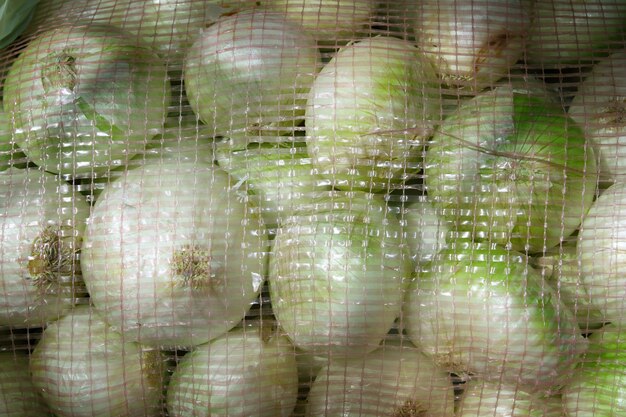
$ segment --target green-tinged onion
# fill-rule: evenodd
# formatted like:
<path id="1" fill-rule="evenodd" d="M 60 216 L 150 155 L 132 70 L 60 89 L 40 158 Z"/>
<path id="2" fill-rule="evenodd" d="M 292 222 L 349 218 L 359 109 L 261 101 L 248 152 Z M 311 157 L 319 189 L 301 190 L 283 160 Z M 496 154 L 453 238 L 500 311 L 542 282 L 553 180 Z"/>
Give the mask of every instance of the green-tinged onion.
<path id="1" fill-rule="evenodd" d="M 82 250 L 81 261 L 84 279 L 96 309 L 101 312 L 109 324 L 124 333 L 125 337 L 152 346 L 183 348 L 204 343 L 224 333 L 239 323 L 259 293 L 265 277 L 268 248 L 267 232 L 258 212 L 247 200 L 245 187 L 214 165 L 200 161 L 163 160 L 150 163 L 129 171 L 108 186 L 97 200 L 89 220 Z"/>
<path id="2" fill-rule="evenodd" d="M 584 360 L 580 365 L 575 375 L 564 388 L 562 396 L 567 417 L 615 417 L 625 415 L 626 411 L 626 335 L 623 328 L 610 324 L 589 336 L 589 350 Z"/>
<path id="3" fill-rule="evenodd" d="M 403 230 L 404 238 L 408 245 L 411 257 L 416 264 L 421 264 L 430 261 L 434 255 L 446 246 L 446 239 L 450 231 L 450 224 L 440 217 L 436 209 L 426 196 L 421 197 L 407 203 L 400 209 L 399 218 Z"/>
<path id="4" fill-rule="evenodd" d="M 435 256 L 431 263 L 423 267 L 407 296 L 404 307 L 403 322 L 407 334 L 413 342 L 445 369 L 458 374 L 474 374 L 486 380 L 522 385 L 532 389 L 552 391 L 568 377 L 587 346 L 573 314 L 557 297 L 554 291 L 543 283 L 540 274 L 531 268 L 527 256 L 501 248 L 494 244 L 466 242 L 458 240 Z"/>
<path id="5" fill-rule="evenodd" d="M 601 327 L 605 320 L 599 310 L 593 304 L 589 289 L 585 284 L 585 279 L 582 274 L 581 263 L 578 256 L 576 242 L 571 240 L 548 251 L 536 257 L 533 261 L 533 266 L 537 268 L 550 285 L 555 289 L 558 296 L 563 302 L 576 316 L 580 329 L 584 332 Z"/>
<path id="6" fill-rule="evenodd" d="M 21 168 L 25 168 L 26 164 L 26 157 L 22 151 L 19 148 L 15 142 L 13 131 L 13 124 L 11 118 L 4 112 L 0 108 L 0 172 L 14 166 Z"/>
<path id="7" fill-rule="evenodd" d="M 407 341 L 401 345 L 386 344 L 362 357 L 331 360 L 329 364 L 321 369 L 312 385 L 308 395 L 305 416 L 310 417 L 324 416 L 329 417 L 374 417 L 385 416 L 396 417 L 425 416 L 450 417 L 454 415 L 454 389 L 449 375 Z"/>
<path id="8" fill-rule="evenodd" d="M 25 170 L 11 168 L 0 173 L 0 278 L 0 326 L 9 326 L 19 328 L 43 326 L 49 322 L 57 319 L 70 309 L 78 297 L 83 296 L 84 288 L 80 279 L 80 270 L 78 253 L 90 208 L 85 198 L 67 183 L 54 175 L 35 168 Z"/>
<path id="9" fill-rule="evenodd" d="M 616 183 L 605 190 L 593 204 L 581 226 L 577 247 L 581 270 L 582 288 L 589 296 L 590 305 L 599 311 L 604 321 L 619 323 L 626 323 L 626 276 L 623 271 L 626 266 L 626 183 Z"/>
<path id="10" fill-rule="evenodd" d="M 287 21 L 282 14 L 257 10 L 242 12 L 222 18 L 204 30 L 191 47 L 185 61 L 184 80 L 187 95 L 193 110 L 205 124 L 214 130 L 214 134 L 229 137 L 236 147 L 244 148 L 251 137 L 262 135 L 278 135 L 293 132 L 303 121 L 306 95 L 320 66 L 321 59 L 314 38 L 305 32 L 296 24 Z"/>
<path id="11" fill-rule="evenodd" d="M 568 110 L 570 117 L 578 122 L 584 129 L 589 139 L 594 145 L 598 154 L 600 179 L 604 182 L 624 182 L 626 178 L 626 116 L 626 49 L 622 49 L 596 64 L 584 81 L 580 84 Z"/>
<path id="12" fill-rule="evenodd" d="M 171 96 L 170 85 L 164 66 L 152 49 L 140 45 L 127 33 L 108 25 L 60 26 L 41 34 L 27 46 L 12 65 L 4 85 L 4 109 L 14 120 L 16 142 L 31 160 L 48 171 L 71 177 L 81 177 L 105 173 L 114 167 L 125 164 L 130 157 L 144 149 L 146 141 L 161 131 Z"/>
<path id="13" fill-rule="evenodd" d="M 23 352 L 2 352 L 0 355 L 0 415 L 4 417 L 51 417 L 52 415 L 42 398 L 35 388 L 32 381 L 29 369 L 29 356 Z"/>
<path id="14" fill-rule="evenodd" d="M 36 7 L 39 0 L 22 0 L 18 1 L 12 0 L 4 0 L 0 2 L 0 49 L 7 47 L 12 42 L 21 35 L 28 25 L 33 16 Z"/>
<path id="15" fill-rule="evenodd" d="M 335 188 L 373 192 L 387 191 L 401 186 L 406 180 L 414 177 L 419 173 L 424 140 L 431 134 L 440 117 L 441 98 L 434 69 L 413 44 L 407 41 L 391 37 L 379 36 L 352 43 L 339 50 L 318 75 L 311 89 L 306 106 L 306 127 L 308 151 L 319 173 L 330 179 Z"/>
<path id="16" fill-rule="evenodd" d="M 277 231 L 270 260 L 269 284 L 273 311 L 280 324 L 297 347 L 321 356 L 356 356 L 374 350 L 389 330 L 400 313 L 404 292 L 412 272 L 412 264 L 402 239 L 399 221 L 381 199 L 375 195 L 358 192 L 331 192 L 321 194 L 306 204 L 302 204 L 294 214 L 286 218 Z"/>
<path id="17" fill-rule="evenodd" d="M 531 23 L 532 7 L 532 0 L 489 0 L 466 2 L 461 2 L 454 0 L 422 0 L 415 3 L 414 24 L 415 36 L 419 47 L 434 64 L 441 78 L 450 85 L 456 85 L 478 91 L 493 85 L 502 77 L 508 74 L 512 66 L 523 55 L 526 33 Z"/>
<path id="18" fill-rule="evenodd" d="M 89 306 L 82 305 L 76 307 L 70 314 L 47 327 L 31 356 L 30 367 L 33 383 L 47 404 L 57 417 L 156 417 L 161 415 L 163 386 L 165 374 L 165 358 L 159 351 L 146 349 L 135 343 L 127 340 L 107 326 Z"/>
<path id="19" fill-rule="evenodd" d="M 556 104 L 544 95 L 504 85 L 479 95 L 460 106 L 458 110 L 444 121 L 434 136 L 425 155 L 425 183 L 428 194 L 443 217 L 453 222 L 455 230 L 472 234 L 477 239 L 495 242 L 519 251 L 538 252 L 555 246 L 578 228 L 595 195 L 597 179 L 596 161 L 592 147 L 588 146 L 583 132 L 574 121 L 568 118 L 561 105 Z"/>
<path id="20" fill-rule="evenodd" d="M 194 351 L 185 355 L 179 363 L 173 375 L 168 389 L 167 406 L 170 417 L 189 417 L 202 415 L 240 417 L 289 417 L 295 406 L 298 394 L 298 382 L 297 367 L 294 348 L 288 338 L 274 330 L 266 323 L 262 323 L 235 329 L 208 343 L 197 347 Z"/>
<path id="21" fill-rule="evenodd" d="M 623 32 L 626 27 L 626 2 L 621 0 L 542 0 L 534 2 L 533 11 L 533 21 L 528 31 L 528 35 L 524 57 L 530 65 L 542 68 L 576 66 L 587 64 L 607 55 L 612 50 L 623 47 Z"/>
<path id="22" fill-rule="evenodd" d="M 511 384 L 502 384 L 498 382 L 488 382 L 481 380 L 471 380 L 463 385 L 463 393 L 458 406 L 456 417 L 561 417 L 565 415 L 561 398 L 557 396 L 544 397 L 527 390 L 523 387 Z"/>
<path id="23" fill-rule="evenodd" d="M 331 46 L 344 44 L 367 33 L 373 23 L 373 18 L 379 0 L 264 0 L 263 5 L 271 10 L 282 13 L 291 21 L 302 26 L 305 31 L 310 34 L 323 44 Z"/>
<path id="24" fill-rule="evenodd" d="M 246 182 L 262 212 L 263 217 L 268 227 L 277 227 L 280 223 L 281 219 L 287 216 L 304 201 L 308 201 L 314 194 L 331 189 L 329 181 L 318 174 L 312 165 L 304 142 L 283 142 L 279 144 L 267 143 L 261 144 L 257 143 L 251 144 L 246 150 L 232 151 L 225 147 L 218 147 L 216 154 L 216 159 L 221 167 L 237 180 Z"/>

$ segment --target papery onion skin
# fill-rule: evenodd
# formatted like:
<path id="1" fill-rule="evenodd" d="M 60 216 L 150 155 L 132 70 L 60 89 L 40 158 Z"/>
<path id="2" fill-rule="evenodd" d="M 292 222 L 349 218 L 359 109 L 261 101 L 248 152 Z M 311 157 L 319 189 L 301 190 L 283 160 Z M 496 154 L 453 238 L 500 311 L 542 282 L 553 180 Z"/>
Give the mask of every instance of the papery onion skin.
<path id="1" fill-rule="evenodd" d="M 624 276 L 624 270 L 626 263 L 626 258 L 624 250 L 626 239 L 626 183 L 616 183 L 602 192 L 589 211 L 583 222 L 578 236 L 577 249 L 581 267 L 581 275 L 582 285 L 589 295 L 590 304 L 599 311 L 604 321 L 618 323 L 626 323 L 626 282 Z"/>
<path id="2" fill-rule="evenodd" d="M 186 56 L 183 77 L 186 90 L 192 109 L 205 124 L 213 129 L 214 135 L 227 137 L 233 141 L 235 148 L 245 148 L 250 136 L 267 135 L 280 135 L 294 132 L 303 120 L 306 95 L 321 64 L 321 58 L 314 39 L 297 25 L 287 21 L 282 14 L 258 10 L 241 12 L 222 18 L 204 30 L 197 38 Z"/>
<path id="3" fill-rule="evenodd" d="M 371 192 L 382 192 L 401 187 L 406 180 L 416 177 L 420 169 L 424 141 L 433 131 L 440 119 L 441 101 L 439 86 L 433 67 L 411 42 L 387 36 L 378 36 L 373 38 L 361 39 L 340 49 L 318 74 L 312 87 L 306 105 L 306 121 L 307 145 L 314 167 L 324 176 L 330 180 L 335 188 Z"/>
<path id="4" fill-rule="evenodd" d="M 268 279 L 273 311 L 280 325 L 297 347 L 320 356 L 358 356 L 375 349 L 399 316 L 406 286 L 411 276 L 412 264 L 402 240 L 399 223 L 382 200 L 375 195 L 358 192 L 323 192 L 309 203 L 303 205 L 280 226 L 273 243 Z"/>
<path id="5" fill-rule="evenodd" d="M 42 33 L 25 48 L 11 67 L 4 85 L 4 109 L 14 120 L 16 142 L 32 161 L 48 171 L 75 178 L 104 174 L 111 168 L 122 165 L 133 155 L 143 149 L 146 141 L 162 130 L 171 95 L 170 84 L 165 67 L 151 48 L 137 43 L 129 34 L 109 25 L 92 25 L 87 26 L 75 25 L 64 26 Z"/>
<path id="6" fill-rule="evenodd" d="M 157 417 L 161 415 L 163 382 L 165 377 L 164 355 L 157 351 L 144 349 L 139 345 L 125 339 L 106 325 L 90 306 L 82 305 L 76 307 L 70 314 L 46 328 L 42 337 L 31 355 L 30 366 L 34 384 L 56 417 Z"/>
<path id="7" fill-rule="evenodd" d="M 282 13 L 286 16 L 288 20 L 300 25 L 306 31 L 316 38 L 320 43 L 328 46 L 344 44 L 365 34 L 373 23 L 373 17 L 379 0 L 264 0 L 262 5 L 270 10 Z"/>
<path id="8" fill-rule="evenodd" d="M 574 316 L 557 298 L 551 288 L 542 284 L 541 276 L 530 267 L 526 256 L 491 244 L 458 240 L 439 253 L 431 263 L 423 268 L 406 297 L 403 312 L 403 324 L 409 338 L 426 353 L 447 370 L 461 374 L 471 373 L 489 381 L 496 381 L 520 385 L 545 392 L 552 392 L 569 377 L 586 345 Z"/>
<path id="9" fill-rule="evenodd" d="M 401 344 L 384 345 L 362 357 L 355 357 L 344 359 L 333 359 L 319 371 L 308 395 L 305 416 L 310 417 L 324 416 L 329 417 L 376 417 L 380 416 L 401 417 L 405 416 L 450 417 L 454 416 L 454 390 L 449 375 L 408 341 Z"/>
<path id="10" fill-rule="evenodd" d="M 269 228 L 275 228 L 301 204 L 322 191 L 330 191 L 331 187 L 329 181 L 317 173 L 312 164 L 304 142 L 295 142 L 269 143 L 261 144 L 255 143 L 250 145 L 247 149 L 238 151 L 230 151 L 227 146 L 217 148 L 216 157 L 219 165 L 232 176 L 238 180 L 245 181 L 254 198 L 262 212 L 265 222 Z"/>
<path id="11" fill-rule="evenodd" d="M 169 415 L 173 417 L 188 417 L 201 415 L 237 417 L 289 417 L 295 406 L 298 394 L 298 382 L 297 367 L 293 345 L 284 335 L 267 328 L 268 323 L 264 322 L 260 326 L 256 324 L 234 329 L 209 343 L 201 345 L 183 357 L 175 370 L 169 385 L 167 400 Z"/>
<path id="12" fill-rule="evenodd" d="M 445 120 L 433 137 L 426 152 L 424 181 L 429 196 L 443 217 L 453 222 L 455 230 L 470 233 L 478 240 L 490 241 L 523 252 L 539 252 L 555 246 L 577 229 L 594 199 L 598 177 L 594 150 L 589 146 L 580 127 L 568 117 L 562 108 L 543 95 L 519 90 L 510 86 L 500 86 L 490 91 L 482 93 L 459 107 L 457 111 Z"/>
<path id="13" fill-rule="evenodd" d="M 564 411 L 561 398 L 557 396 L 545 397 L 527 390 L 515 384 L 504 384 L 497 382 L 488 382 L 481 380 L 471 380 L 463 385 L 463 391 L 458 406 L 456 417 L 564 417 Z"/>
<path id="14" fill-rule="evenodd" d="M 626 359 L 626 334 L 621 327 L 610 324 L 589 336 L 589 350 L 574 376 L 563 389 L 563 403 L 568 417 L 613 417 L 624 415 L 626 411 L 626 371 L 625 367 Z"/>
<path id="15" fill-rule="evenodd" d="M 603 59 L 593 66 L 591 71 L 577 89 L 568 110 L 568 114 L 584 129 L 588 138 L 594 145 L 598 155 L 600 180 L 605 183 L 624 182 L 626 178 L 626 153 L 624 149 L 626 145 L 626 50 L 622 49 Z"/>
<path id="16" fill-rule="evenodd" d="M 0 326 L 9 326 L 15 328 L 40 327 L 63 316 L 73 305 L 78 297 L 85 296 L 81 279 L 78 253 L 90 209 L 86 198 L 59 177 L 36 168 L 25 169 L 11 168 L 0 173 L 0 230 L 0 286 Z"/>
<path id="17" fill-rule="evenodd" d="M 185 162 L 175 159 L 148 163 L 130 171 L 107 187 L 98 199 L 90 217 L 82 249 L 81 261 L 84 279 L 96 309 L 128 338 L 151 346 L 173 348 L 187 348 L 204 343 L 224 333 L 241 321 L 259 293 L 266 274 L 268 248 L 267 231 L 258 212 L 247 200 L 246 190 L 217 166 L 201 162 Z"/>
<path id="18" fill-rule="evenodd" d="M 435 65 L 438 73 L 445 83 L 478 91 L 493 85 L 502 77 L 507 75 L 515 62 L 521 58 L 524 50 L 526 33 L 530 26 L 532 18 L 532 0 L 485 0 L 478 2 L 459 2 L 455 0 L 423 0 L 416 3 L 413 20 L 415 35 L 418 46 Z"/>
<path id="19" fill-rule="evenodd" d="M 554 68 L 585 65 L 605 56 L 612 50 L 623 47 L 623 32 L 626 27 L 626 3 L 622 0 L 611 1 L 597 0 L 543 0 L 534 2 L 534 12 L 533 21 L 529 29 L 527 42 L 525 46 L 525 58 L 529 66 L 541 68 Z"/>
<path id="20" fill-rule="evenodd" d="M 29 357 L 27 353 L 23 352 L 15 352 L 5 351 L 0 354 L 0 414 L 4 417 L 52 417 L 52 415 L 39 393 L 36 391 L 31 378 L 29 367 Z"/>

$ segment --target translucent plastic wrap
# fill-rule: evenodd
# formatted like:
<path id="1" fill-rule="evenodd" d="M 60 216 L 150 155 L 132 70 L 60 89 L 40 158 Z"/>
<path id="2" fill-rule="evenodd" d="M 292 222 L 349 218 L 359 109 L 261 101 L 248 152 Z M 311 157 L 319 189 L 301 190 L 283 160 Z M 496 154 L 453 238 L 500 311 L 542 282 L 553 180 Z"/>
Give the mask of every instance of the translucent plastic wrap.
<path id="1" fill-rule="evenodd" d="M 626 351 L 621 333 L 626 321 L 626 150 L 626 0 L 40 0 L 10 2 L 35 8 L 0 28 L 0 69 L 0 367 L 10 365 L 23 394 L 0 380 L 0 392 L 18 408 L 29 402 L 35 415 L 135 417 L 215 416 L 346 417 L 621 417 L 624 407 L 622 374 Z"/>

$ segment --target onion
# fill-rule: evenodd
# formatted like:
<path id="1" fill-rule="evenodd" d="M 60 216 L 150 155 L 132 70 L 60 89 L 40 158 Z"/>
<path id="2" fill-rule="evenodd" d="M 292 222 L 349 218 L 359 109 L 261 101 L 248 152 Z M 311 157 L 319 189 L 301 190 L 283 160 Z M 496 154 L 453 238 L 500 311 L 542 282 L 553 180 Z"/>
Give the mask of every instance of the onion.
<path id="1" fill-rule="evenodd" d="M 480 380 L 473 380 L 464 384 L 463 393 L 458 406 L 456 417 L 564 417 L 564 411 L 561 398 L 557 396 L 551 397 L 543 397 L 516 385 L 503 384 L 496 382 L 487 382 Z"/>
<path id="2" fill-rule="evenodd" d="M 13 135 L 13 124 L 11 118 L 4 112 L 0 109 L 0 172 L 14 166 L 21 168 L 25 168 L 26 157 L 16 144 Z"/>
<path id="3" fill-rule="evenodd" d="M 82 296 L 78 253 L 90 208 L 85 198 L 67 183 L 54 175 L 34 168 L 24 170 L 10 168 L 0 173 L 0 246 L 0 282 L 2 286 L 0 293 L 0 325 L 18 328 L 43 326 L 65 314 L 73 305 L 77 297 Z"/>
<path id="4" fill-rule="evenodd" d="M 208 163 L 166 160 L 151 162 L 130 171 L 107 187 L 97 200 L 91 215 L 83 244 L 81 261 L 84 279 L 96 309 L 103 314 L 107 322 L 124 333 L 125 337 L 147 345 L 171 348 L 189 348 L 219 336 L 240 322 L 259 293 L 265 277 L 267 257 L 267 233 L 258 213 L 247 201 L 245 187 L 237 185 L 224 171 Z"/>
<path id="5" fill-rule="evenodd" d="M 407 41 L 391 37 L 378 36 L 352 43 L 339 50 L 318 75 L 311 89 L 306 107 L 306 129 L 308 150 L 314 166 L 338 188 L 346 190 L 359 190 L 369 192 L 378 192 L 400 187 L 408 179 L 415 177 L 419 172 L 424 139 L 431 134 L 440 116 L 441 99 L 433 67 L 420 54 L 413 44 Z"/>
<path id="6" fill-rule="evenodd" d="M 50 411 L 37 391 L 36 391 L 32 381 L 29 369 L 29 356 L 22 352 L 2 352 L 0 355 L 0 414 L 4 417 L 52 417 Z"/>
<path id="7" fill-rule="evenodd" d="M 271 228 L 276 228 L 283 218 L 287 216 L 303 202 L 308 200 L 313 195 L 321 191 L 329 191 L 331 187 L 328 180 L 317 174 L 312 165 L 304 142 L 295 142 L 267 143 L 262 144 L 256 143 L 252 144 L 243 150 L 231 151 L 226 147 L 218 147 L 216 157 L 220 166 L 237 180 L 246 181 L 249 188 L 256 198 L 266 224 Z"/>
<path id="8" fill-rule="evenodd" d="M 375 349 L 399 316 L 404 292 L 412 271 L 412 266 L 406 248 L 403 244 L 399 222 L 380 199 L 374 195 L 357 192 L 332 192 L 321 194 L 310 202 L 303 204 L 283 222 L 276 235 L 270 260 L 269 285 L 273 311 L 281 326 L 297 347 L 320 356 L 358 356 Z"/>
<path id="9" fill-rule="evenodd" d="M 509 251 L 492 244 L 467 242 L 459 239 L 437 254 L 430 264 L 423 267 L 406 298 L 403 316 L 403 324 L 409 338 L 443 368 L 461 375 L 470 373 L 490 381 L 514 384 L 549 392 L 557 388 L 571 373 L 586 345 L 586 341 L 581 335 L 575 317 L 558 299 L 550 287 L 542 285 L 541 276 L 529 266 L 527 257 L 513 251 Z"/>
<path id="10" fill-rule="evenodd" d="M 441 78 L 448 84 L 461 86 L 478 91 L 495 84 L 498 79 L 508 74 L 509 70 L 522 55 L 524 50 L 526 33 L 531 23 L 532 9 L 532 0 L 487 0 L 464 2 L 453 0 L 422 0 L 415 5 L 414 30 L 418 46 L 435 65 Z"/>
<path id="11" fill-rule="evenodd" d="M 446 246 L 446 239 L 450 231 L 450 225 L 440 217 L 431 201 L 425 196 L 418 198 L 407 203 L 401 208 L 399 216 L 404 236 L 410 250 L 410 255 L 416 265 L 422 264 L 431 260 L 433 256 Z"/>
<path id="12" fill-rule="evenodd" d="M 589 349 L 584 361 L 580 365 L 575 375 L 563 389 L 563 402 L 567 417 L 589 417 L 618 416 L 626 414 L 626 371 L 624 367 L 626 360 L 626 336 L 622 328 L 612 325 L 607 325 L 601 330 L 592 334 L 589 338 Z"/>
<path id="13" fill-rule="evenodd" d="M 151 49 L 137 44 L 128 34 L 107 25 L 64 26 L 41 34 L 27 46 L 12 65 L 4 85 L 4 109 L 14 119 L 16 142 L 31 160 L 48 171 L 72 177 L 106 173 L 111 168 L 125 164 L 130 157 L 144 148 L 146 141 L 161 130 L 167 111 L 171 94 L 165 68 Z"/>
<path id="14" fill-rule="evenodd" d="M 626 181 L 626 151 L 622 148 L 626 148 L 626 48 L 601 61 L 594 66 L 589 74 L 579 86 L 569 108 L 569 115 L 584 128 L 587 136 L 596 148 L 599 161 L 600 179 L 604 182 Z"/>
<path id="15" fill-rule="evenodd" d="M 581 331 L 586 332 L 603 326 L 605 320 L 597 307 L 593 305 L 593 301 L 582 274 L 581 265 L 575 241 L 570 239 L 564 243 L 536 257 L 533 261 L 533 266 L 538 269 L 548 284 L 554 288 L 560 300 L 575 314 Z"/>
<path id="16" fill-rule="evenodd" d="M 283 13 L 288 20 L 302 26 L 305 31 L 315 37 L 319 42 L 330 46 L 343 44 L 366 34 L 373 22 L 373 17 L 376 11 L 376 7 L 380 0 L 264 0 L 263 5 L 271 10 Z"/>
<path id="17" fill-rule="evenodd" d="M 201 120 L 214 130 L 214 134 L 229 137 L 240 148 L 245 147 L 250 137 L 262 135 L 278 135 L 293 132 L 303 120 L 306 96 L 320 64 L 320 54 L 312 37 L 304 32 L 298 25 L 288 22 L 281 14 L 262 11 L 246 11 L 222 18 L 204 30 L 194 43 L 186 58 L 183 79 L 191 107 Z"/>
<path id="18" fill-rule="evenodd" d="M 165 375 L 164 357 L 159 351 L 145 349 L 135 343 L 128 341 L 105 324 L 88 306 L 82 305 L 76 307 L 70 314 L 46 328 L 40 341 L 31 355 L 30 366 L 34 385 L 57 417 L 133 417 L 137 416 L 156 417 L 161 415 L 163 382 Z"/>
<path id="19" fill-rule="evenodd" d="M 534 12 L 533 21 L 529 29 L 525 52 L 525 58 L 530 65 L 544 68 L 549 67 L 579 66 L 591 62 L 608 54 L 611 49 L 621 48 L 623 44 L 623 32 L 626 27 L 626 3 L 621 0 L 614 1 L 598 0 L 543 0 L 534 2 Z"/>
<path id="20" fill-rule="evenodd" d="M 589 295 L 589 301 L 591 306 L 599 311 L 604 321 L 609 321 L 617 323 L 626 323 L 626 279 L 623 272 L 626 264 L 626 184 L 616 183 L 603 192 L 590 209 L 581 226 L 577 248 L 580 262 L 582 286 Z"/>
<path id="21" fill-rule="evenodd" d="M 235 329 L 208 343 L 197 347 L 194 351 L 185 355 L 179 363 L 173 375 L 168 389 L 167 400 L 169 415 L 173 417 L 188 417 L 202 415 L 238 417 L 248 416 L 261 417 L 289 417 L 295 406 L 298 393 L 298 377 L 294 348 L 288 339 L 272 329 L 268 322 Z"/>
<path id="22" fill-rule="evenodd" d="M 417 349 L 408 342 L 400 345 L 385 345 L 362 357 L 333 360 L 319 372 L 308 394 L 305 416 L 310 417 L 324 416 L 329 417 L 372 417 L 387 416 L 394 417 L 415 416 L 452 417 L 454 413 L 454 392 L 450 377 Z"/>
<path id="23" fill-rule="evenodd" d="M 478 95 L 473 99 L 461 105 L 456 112 L 447 118 L 433 137 L 425 156 L 425 184 L 429 196 L 444 218 L 453 222 L 455 231 L 473 234 L 475 238 L 500 244 L 519 251 L 539 252 L 555 246 L 578 228 L 595 195 L 597 176 L 594 152 L 586 143 L 582 130 L 568 117 L 562 108 L 544 95 L 504 85 Z"/>

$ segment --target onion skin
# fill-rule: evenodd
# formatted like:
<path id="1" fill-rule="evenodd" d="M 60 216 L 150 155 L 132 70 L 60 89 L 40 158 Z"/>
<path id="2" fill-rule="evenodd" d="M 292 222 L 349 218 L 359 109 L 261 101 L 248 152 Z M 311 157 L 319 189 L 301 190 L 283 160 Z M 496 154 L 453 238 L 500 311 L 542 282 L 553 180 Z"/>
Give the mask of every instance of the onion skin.
<path id="1" fill-rule="evenodd" d="M 268 328 L 268 322 L 260 325 L 256 324 L 234 329 L 209 343 L 198 346 L 194 351 L 185 355 L 178 364 L 168 388 L 167 400 L 169 415 L 173 417 L 189 417 L 201 415 L 239 417 L 289 417 L 295 406 L 298 394 L 298 376 L 294 348 L 286 337 Z"/>
<path id="2" fill-rule="evenodd" d="M 587 214 L 583 222 L 578 236 L 577 249 L 577 254 L 580 261 L 582 286 L 589 296 L 590 305 L 599 311 L 603 321 L 621 324 L 626 323 L 626 285 L 624 277 L 624 271 L 626 259 L 624 255 L 626 216 L 626 183 L 616 183 L 602 192 Z"/>
<path id="3" fill-rule="evenodd" d="M 457 111 L 446 119 L 432 138 L 425 155 L 425 171 L 424 182 L 429 196 L 442 216 L 453 223 L 453 230 L 473 235 L 475 239 L 497 243 L 521 252 L 536 253 L 554 247 L 577 229 L 594 199 L 598 178 L 594 150 L 587 144 L 583 131 L 567 115 L 561 107 L 545 96 L 508 86 L 500 86 L 490 91 L 482 93 L 459 107 Z"/>
<path id="4" fill-rule="evenodd" d="M 162 130 L 171 96 L 170 84 L 165 67 L 151 48 L 139 44 L 127 33 L 108 25 L 62 26 L 40 34 L 22 52 L 11 67 L 4 85 L 4 109 L 14 120 L 16 142 L 32 161 L 46 170 L 73 178 L 106 174 L 108 170 L 126 163 L 128 159 L 144 148 L 146 141 Z"/>
<path id="5" fill-rule="evenodd" d="M 41 327 L 67 313 L 83 293 L 78 254 L 90 209 L 85 197 L 73 189 L 71 185 L 54 175 L 35 168 L 24 169 L 11 168 L 0 173 L 0 230 L 0 282 L 2 286 L 0 293 L 0 325 L 15 328 Z"/>
<path id="6" fill-rule="evenodd" d="M 259 293 L 266 274 L 268 249 L 267 231 L 257 211 L 247 200 L 246 190 L 217 166 L 199 161 L 195 163 L 174 159 L 153 162 L 129 171 L 105 189 L 98 199 L 90 217 L 82 249 L 81 261 L 84 279 L 95 307 L 111 325 L 123 332 L 126 338 L 151 346 L 171 348 L 189 348 L 220 336 L 240 322 Z"/>
<path id="7" fill-rule="evenodd" d="M 402 319 L 408 338 L 445 369 L 461 375 L 471 373 L 486 380 L 521 385 L 527 389 L 548 392 L 555 391 L 571 374 L 587 346 L 575 318 L 549 287 L 542 285 L 541 276 L 529 266 L 527 256 L 490 244 L 457 240 L 454 244 L 439 252 L 430 264 L 422 268 L 406 297 Z"/>
<path id="8" fill-rule="evenodd" d="M 580 365 L 575 375 L 563 389 L 563 403 L 568 417 L 613 417 L 624 415 L 626 411 L 626 372 L 624 368 L 626 347 L 626 335 L 621 327 L 610 324 L 589 336 L 589 350 L 584 360 Z"/>
<path id="9" fill-rule="evenodd" d="M 376 349 L 399 315 L 405 288 L 411 276 L 412 266 L 406 247 L 402 244 L 401 231 L 398 220 L 388 210 L 383 201 L 374 195 L 357 192 L 332 192 L 324 193 L 301 207 L 280 226 L 274 240 L 268 278 L 273 311 L 279 323 L 296 346 L 318 356 L 358 356 Z"/>
<path id="10" fill-rule="evenodd" d="M 192 109 L 205 124 L 211 128 L 215 136 L 224 136 L 234 141 L 234 148 L 245 148 L 250 137 L 265 135 L 275 136 L 292 133 L 303 121 L 306 95 L 321 64 L 321 58 L 314 39 L 295 24 L 288 22 L 282 14 L 258 10 L 241 12 L 221 19 L 204 30 L 197 38 L 186 56 L 183 77 L 186 90 Z"/>
<path id="11" fill-rule="evenodd" d="M 397 345 L 387 344 L 364 356 L 344 359 L 334 359 L 319 371 L 308 395 L 305 416 L 310 417 L 324 416 L 329 417 L 375 417 L 382 416 L 401 417 L 405 416 L 450 417 L 454 416 L 454 391 L 449 375 L 407 341 Z"/>
<path id="12" fill-rule="evenodd" d="M 417 45 L 434 64 L 439 75 L 445 83 L 477 91 L 493 85 L 501 78 L 507 75 L 515 62 L 521 58 L 524 50 L 526 34 L 531 24 L 532 10 L 532 1 L 524 0 L 487 0 L 464 2 L 453 0 L 420 0 L 415 6 L 414 29 Z"/>
<path id="13" fill-rule="evenodd" d="M 594 65 L 590 73 L 578 87 L 567 113 L 584 129 L 588 138 L 594 145 L 598 156 L 600 180 L 605 184 L 626 181 L 626 153 L 624 149 L 626 142 L 626 49 L 622 49 L 605 58 Z"/>
<path id="14" fill-rule="evenodd" d="M 361 39 L 340 49 L 318 74 L 312 87 L 306 105 L 306 121 L 307 145 L 314 167 L 338 189 L 380 193 L 402 187 L 406 180 L 416 177 L 421 167 L 421 159 L 424 141 L 433 131 L 440 118 L 441 100 L 438 82 L 433 67 L 411 42 L 391 37 L 379 36 L 373 38 Z"/>
<path id="15" fill-rule="evenodd" d="M 144 349 L 138 344 L 125 340 L 104 323 L 89 306 L 82 305 L 75 308 L 73 312 L 48 327 L 31 355 L 30 368 L 35 386 L 57 417 L 159 417 L 163 408 L 161 402 L 165 368 L 163 355 L 157 351 Z"/>

